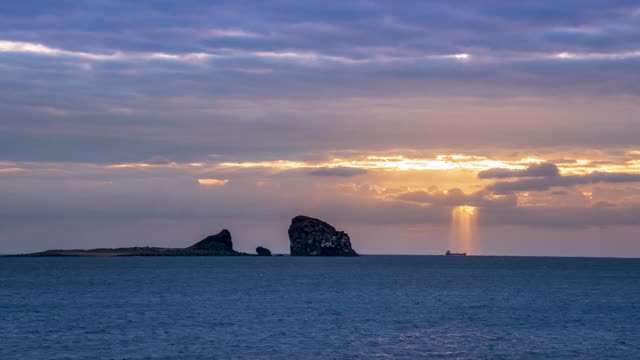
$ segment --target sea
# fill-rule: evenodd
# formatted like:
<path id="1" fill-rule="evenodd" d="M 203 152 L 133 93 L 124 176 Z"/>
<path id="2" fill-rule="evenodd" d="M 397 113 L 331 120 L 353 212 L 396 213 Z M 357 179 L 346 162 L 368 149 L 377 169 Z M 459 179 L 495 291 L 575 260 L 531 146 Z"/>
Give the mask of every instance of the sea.
<path id="1" fill-rule="evenodd" d="M 118 257 L 0 258 L 0 359 L 470 359 L 640 359 L 640 259 L 512 257 L 366 256 L 351 258 L 275 257 Z"/>

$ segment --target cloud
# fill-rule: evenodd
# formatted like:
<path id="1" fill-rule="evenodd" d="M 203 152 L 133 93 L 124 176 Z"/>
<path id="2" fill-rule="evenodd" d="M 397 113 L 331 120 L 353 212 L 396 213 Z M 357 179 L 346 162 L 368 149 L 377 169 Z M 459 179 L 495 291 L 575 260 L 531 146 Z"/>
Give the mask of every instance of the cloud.
<path id="1" fill-rule="evenodd" d="M 270 51 L 220 48 L 215 51 L 181 52 L 151 51 L 125 51 L 121 49 L 109 50 L 111 53 L 100 53 L 77 51 L 51 47 L 43 44 L 8 40 L 0 40 L 0 53 L 24 53 L 52 57 L 66 57 L 92 61 L 113 61 L 126 62 L 149 61 L 169 61 L 198 64 L 208 60 L 215 61 L 253 60 L 258 61 L 265 59 L 271 62 L 277 61 L 282 62 L 293 62 L 303 66 L 311 65 L 334 64 L 351 65 L 401 62 L 410 61 L 431 61 L 448 60 L 467 61 L 472 57 L 467 53 L 453 54 L 435 54 L 405 57 L 370 56 L 358 58 L 308 50 L 300 51 L 274 49 Z M 227 37 L 249 37 L 247 33 L 229 31 L 229 32 L 218 31 L 214 36 Z"/>
<path id="2" fill-rule="evenodd" d="M 0 52 L 11 53 L 30 53 L 48 56 L 70 56 L 95 60 L 103 60 L 109 57 L 109 55 L 102 55 L 83 52 L 71 51 L 64 50 L 50 47 L 42 44 L 25 42 L 0 40 Z"/>
<path id="3" fill-rule="evenodd" d="M 517 206 L 517 198 L 513 195 L 495 195 L 483 190 L 468 194 L 457 188 L 454 188 L 447 191 L 442 191 L 436 188 L 426 191 L 422 190 L 414 191 L 409 191 L 403 192 L 395 196 L 395 199 L 400 200 L 423 204 L 448 207 L 461 206 L 466 205 L 487 208 L 497 207 L 504 208 L 502 207 L 511 208 Z"/>
<path id="4" fill-rule="evenodd" d="M 500 168 L 495 168 L 486 170 L 479 172 L 478 177 L 481 179 L 506 178 L 523 177 L 548 177 L 559 176 L 559 171 L 557 166 L 552 163 L 543 163 L 541 164 L 533 164 L 522 170 L 516 170 Z"/>
<path id="5" fill-rule="evenodd" d="M 214 37 L 231 38 L 258 38 L 262 36 L 254 32 L 244 30 L 240 29 L 209 29 L 204 33 L 208 36 Z"/>
<path id="6" fill-rule="evenodd" d="M 443 191 L 435 187 L 426 190 L 386 189 L 373 186 L 340 186 L 300 174 L 296 177 L 286 173 L 259 173 L 238 171 L 224 172 L 188 165 L 172 167 L 121 168 L 84 164 L 31 164 L 31 171 L 2 174 L 6 190 L 0 193 L 0 198 L 5 206 L 0 211 L 4 222 L 27 218 L 36 221 L 64 218 L 82 222 L 88 219 L 104 219 L 116 221 L 123 219 L 163 219 L 180 220 L 213 219 L 219 222 L 234 220 L 251 221 L 272 221 L 289 217 L 296 213 L 311 213 L 334 218 L 348 224 L 388 224 L 392 225 L 429 224 L 448 226 L 452 207 L 466 205 L 477 207 L 480 225 L 507 225 L 553 227 L 575 227 L 637 225 L 638 203 L 595 202 L 592 206 L 571 204 L 558 206 L 554 203 L 529 206 L 519 205 L 515 194 L 497 195 L 486 191 L 466 192 L 456 188 Z M 256 179 L 268 180 L 272 185 L 266 188 L 256 185 Z"/>
<path id="7" fill-rule="evenodd" d="M 515 181 L 501 181 L 487 186 L 487 190 L 500 194 L 504 194 L 513 192 L 530 191 L 545 191 L 557 187 L 571 187 L 579 185 L 602 183 L 627 183 L 640 182 L 640 174 L 636 173 L 616 173 L 594 172 L 586 175 L 576 175 L 556 176 L 537 178 L 520 179 Z"/>
<path id="8" fill-rule="evenodd" d="M 0 53 L 23 53 L 54 57 L 67 57 L 93 61 L 134 61 L 138 60 L 149 61 L 157 60 L 174 61 L 183 61 L 187 62 L 204 60 L 215 56 L 214 54 L 202 53 L 181 53 L 175 54 L 163 52 L 150 52 L 146 53 L 140 52 L 129 53 L 118 50 L 107 54 L 68 50 L 59 48 L 52 47 L 38 43 L 23 42 L 17 41 L 0 40 Z"/>
<path id="9" fill-rule="evenodd" d="M 555 58 L 566 60 L 572 60 L 576 61 L 585 60 L 622 60 L 627 59 L 640 58 L 640 51 L 627 51 L 625 52 L 599 53 L 573 53 L 565 52 L 559 53 L 554 55 Z"/>
<path id="10" fill-rule="evenodd" d="M 356 176 L 366 174 L 368 170 L 358 168 L 342 167 L 329 167 L 325 168 L 322 168 L 314 170 L 308 173 L 311 176 L 328 176 L 349 177 Z"/>
<path id="11" fill-rule="evenodd" d="M 201 178 L 203 179 L 198 179 L 198 183 L 202 186 L 210 187 L 213 186 L 223 186 L 229 183 L 229 179 L 221 179 L 205 178 Z"/>
<path id="12" fill-rule="evenodd" d="M 562 207 L 548 206 L 520 207 L 512 209 L 493 209 L 483 212 L 480 219 L 483 225 L 513 225 L 530 227 L 561 228 L 583 228 L 629 226 L 637 226 L 640 215 L 640 206 L 636 204 L 624 206 L 615 206 L 611 204 L 597 204 L 591 207 Z"/>
<path id="13" fill-rule="evenodd" d="M 486 187 L 486 189 L 497 194 L 506 194 L 514 192 L 533 191 L 544 191 L 558 187 L 569 187 L 580 185 L 602 183 L 625 183 L 640 182 L 640 173 L 608 172 L 594 171 L 588 174 L 583 174 L 561 175 L 557 165 L 547 162 L 539 164 L 531 164 L 525 169 L 514 169 L 494 168 L 478 172 L 478 178 L 483 179 L 510 179 L 515 178 L 518 180 L 510 181 L 499 181 Z M 558 195 L 566 195 L 566 193 L 559 191 L 555 191 L 551 194 Z M 565 164 L 570 167 L 578 162 L 570 162 Z M 602 164 L 608 166 L 607 161 Z"/>
<path id="14" fill-rule="evenodd" d="M 172 161 L 164 157 L 160 156 L 153 156 L 144 162 L 145 164 L 158 165 L 168 165 L 172 164 Z"/>
<path id="15" fill-rule="evenodd" d="M 19 234 L 24 241 L 2 244 L 2 251 L 65 246 L 84 247 L 109 246 L 113 244 L 136 245 L 140 242 L 158 245 L 158 241 L 168 246 L 200 237 L 199 232 L 235 225 L 241 229 L 271 229 L 266 232 L 271 245 L 282 241 L 286 249 L 286 225 L 292 216 L 301 213 L 326 219 L 349 231 L 359 227 L 372 231 L 378 226 L 392 227 L 398 239 L 406 239 L 413 227 L 434 226 L 445 230 L 449 228 L 452 207 L 463 205 L 476 206 L 480 231 L 490 231 L 491 226 L 522 226 L 536 229 L 608 227 L 637 225 L 638 203 L 633 198 L 623 201 L 594 193 L 594 202 L 572 203 L 568 201 L 529 205 L 519 204 L 516 194 L 497 195 L 485 190 L 475 191 L 453 188 L 443 192 L 436 187 L 425 189 L 392 186 L 407 183 L 412 176 L 423 175 L 413 181 L 416 187 L 425 187 L 434 180 L 434 172 L 417 172 L 371 171 L 361 177 L 340 178 L 308 176 L 308 169 L 274 171 L 268 168 L 221 168 L 213 164 L 173 163 L 162 165 L 139 163 L 113 165 L 80 163 L 37 163 L 1 162 L 0 166 L 24 168 L 29 171 L 0 173 L 3 188 L 0 194 L 0 227 L 3 238 L 12 239 L 9 234 Z M 78 229 L 94 223 L 110 231 L 114 239 L 79 236 Z M 46 244 L 42 237 L 26 236 L 32 228 L 47 229 L 53 234 Z M 428 244 L 438 236 L 426 230 L 420 237 L 422 244 Z M 438 172 L 447 182 L 452 176 L 447 172 Z M 179 236 L 169 229 L 177 226 L 183 233 Z M 157 222 L 165 225 L 139 227 L 150 222 Z M 244 245 L 252 236 L 238 237 Z M 361 242 L 375 241 L 368 238 L 359 238 Z M 472 182 L 476 178 L 473 173 L 467 175 Z M 599 203 L 604 198 L 608 203 Z"/>

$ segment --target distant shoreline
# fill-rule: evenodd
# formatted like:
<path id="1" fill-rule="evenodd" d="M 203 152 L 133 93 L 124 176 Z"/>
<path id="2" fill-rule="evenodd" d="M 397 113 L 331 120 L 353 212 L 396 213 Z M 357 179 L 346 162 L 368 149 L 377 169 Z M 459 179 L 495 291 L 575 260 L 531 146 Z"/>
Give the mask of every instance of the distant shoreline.
<path id="1" fill-rule="evenodd" d="M 214 256 L 237 257 L 260 257 L 259 255 L 239 252 L 234 255 L 222 255 L 214 253 L 196 253 L 174 254 L 96 254 L 66 254 L 61 252 L 73 252 L 78 250 L 53 250 L 62 253 L 48 254 L 44 254 L 47 252 L 42 252 L 18 254 L 0 254 L 0 257 L 9 258 L 83 258 L 127 257 L 209 257 Z M 546 258 L 553 259 L 601 259 L 624 260 L 640 260 L 640 257 L 604 256 L 570 256 L 548 255 L 469 255 L 465 257 L 453 257 L 454 259 L 477 258 L 531 258 L 542 259 Z M 435 257 L 452 258 L 442 254 L 358 254 L 362 257 Z M 290 254 L 282 253 L 274 253 L 271 257 L 292 257 Z M 319 258 L 316 256 L 293 256 L 297 258 Z M 91 250 L 82 250 L 80 251 L 91 252 Z M 452 260 L 455 261 L 465 261 L 463 260 Z M 171 249 L 174 250 L 183 250 L 181 249 Z"/>

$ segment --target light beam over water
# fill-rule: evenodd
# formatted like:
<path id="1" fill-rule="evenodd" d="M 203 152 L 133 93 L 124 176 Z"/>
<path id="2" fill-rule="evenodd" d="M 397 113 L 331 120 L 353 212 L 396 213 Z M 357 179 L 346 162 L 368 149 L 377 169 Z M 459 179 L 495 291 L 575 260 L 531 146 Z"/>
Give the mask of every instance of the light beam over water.
<path id="1" fill-rule="evenodd" d="M 476 254 L 477 252 L 475 241 L 475 237 L 477 221 L 477 209 L 472 206 L 457 206 L 452 209 L 450 239 L 450 250 L 454 252 L 465 252 L 468 254 Z"/>

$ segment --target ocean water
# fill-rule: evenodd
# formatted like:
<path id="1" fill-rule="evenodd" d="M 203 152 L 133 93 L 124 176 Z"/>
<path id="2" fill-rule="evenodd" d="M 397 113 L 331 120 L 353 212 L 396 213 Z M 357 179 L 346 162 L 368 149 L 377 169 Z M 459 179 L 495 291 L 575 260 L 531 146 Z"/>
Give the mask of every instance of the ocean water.
<path id="1" fill-rule="evenodd" d="M 232 257 L 0 258 L 0 359 L 431 359 L 640 359 L 640 260 L 620 259 L 414 256 L 364 256 L 357 258 Z"/>

